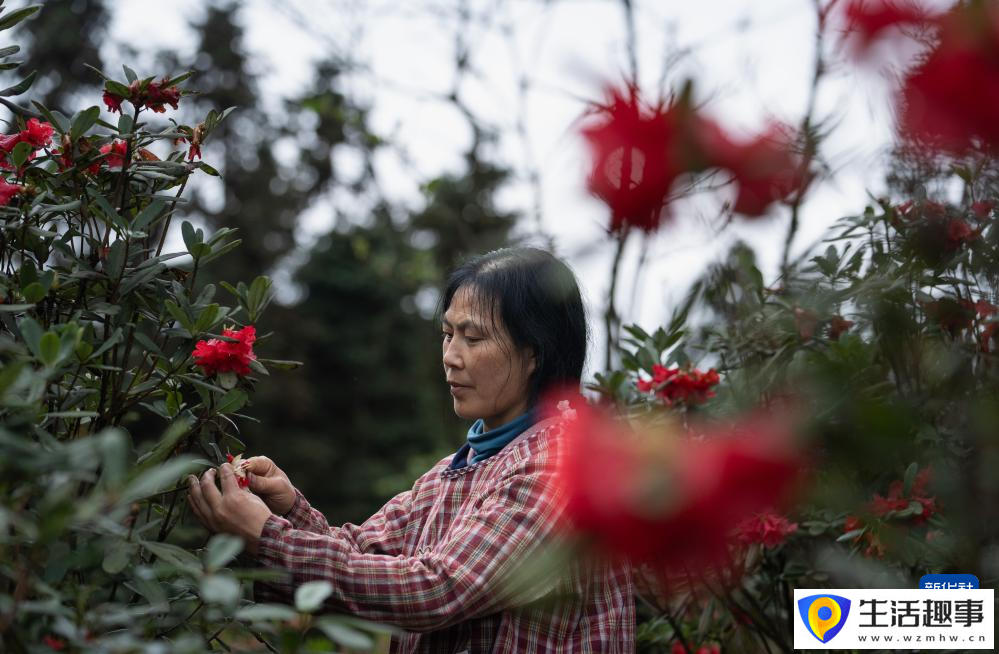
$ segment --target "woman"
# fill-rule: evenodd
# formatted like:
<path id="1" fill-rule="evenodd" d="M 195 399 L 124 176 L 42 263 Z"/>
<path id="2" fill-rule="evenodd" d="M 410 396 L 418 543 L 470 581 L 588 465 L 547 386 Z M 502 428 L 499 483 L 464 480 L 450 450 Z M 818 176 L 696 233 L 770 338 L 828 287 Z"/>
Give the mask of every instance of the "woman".
<path id="1" fill-rule="evenodd" d="M 264 587 L 258 595 L 288 601 L 300 583 L 325 579 L 334 586 L 325 608 L 401 627 L 407 633 L 393 641 L 393 652 L 621 652 L 633 650 L 634 612 L 630 572 L 604 563 L 576 563 L 554 576 L 516 574 L 523 564 L 555 540 L 560 510 L 553 470 L 559 453 L 560 418 L 541 419 L 540 399 L 552 388 L 579 386 L 585 355 L 586 323 L 576 279 L 564 263 L 544 251 L 524 248 L 499 250 L 471 260 L 452 274 L 442 299 L 442 363 L 457 415 L 474 421 L 465 444 L 418 479 L 412 489 L 395 497 L 363 524 L 331 527 L 267 457 L 249 458 L 250 492 L 237 486 L 231 465 L 221 466 L 222 493 L 215 488 L 215 470 L 206 471 L 201 481 L 190 477 L 190 501 L 197 516 L 210 530 L 241 535 L 261 565 L 287 572 L 285 581 Z"/>

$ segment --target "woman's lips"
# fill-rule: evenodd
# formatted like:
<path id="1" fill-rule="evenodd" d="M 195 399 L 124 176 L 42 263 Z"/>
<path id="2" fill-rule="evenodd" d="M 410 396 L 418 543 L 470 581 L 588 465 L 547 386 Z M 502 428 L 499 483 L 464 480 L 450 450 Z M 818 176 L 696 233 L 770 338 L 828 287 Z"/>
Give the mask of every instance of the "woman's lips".
<path id="1" fill-rule="evenodd" d="M 457 397 L 471 388 L 464 385 L 449 382 L 449 385 L 451 394 Z"/>

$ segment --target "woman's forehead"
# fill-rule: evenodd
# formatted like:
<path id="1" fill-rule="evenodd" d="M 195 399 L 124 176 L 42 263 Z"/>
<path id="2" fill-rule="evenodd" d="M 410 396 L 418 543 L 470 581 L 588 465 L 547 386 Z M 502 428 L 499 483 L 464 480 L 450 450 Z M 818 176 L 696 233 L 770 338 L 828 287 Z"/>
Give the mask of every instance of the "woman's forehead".
<path id="1" fill-rule="evenodd" d="M 461 287 L 454 295 L 448 307 L 443 316 L 445 322 L 455 325 L 465 322 L 469 322 L 484 329 L 493 324 L 495 315 L 494 310 L 495 302 L 488 302 L 474 287 Z"/>

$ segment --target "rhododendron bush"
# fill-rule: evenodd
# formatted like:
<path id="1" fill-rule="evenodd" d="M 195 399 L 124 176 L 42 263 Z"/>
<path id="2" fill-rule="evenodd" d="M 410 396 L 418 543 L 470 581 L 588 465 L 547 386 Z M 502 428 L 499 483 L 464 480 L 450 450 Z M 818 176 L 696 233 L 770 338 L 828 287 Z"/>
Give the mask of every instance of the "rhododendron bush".
<path id="1" fill-rule="evenodd" d="M 999 238 L 994 211 L 999 195 L 996 84 L 999 20 L 995 2 L 959 2 L 947 11 L 911 2 L 858 0 L 818 4 L 820 33 L 843 44 L 841 65 L 866 66 L 901 39 L 911 39 L 919 53 L 897 77 L 898 136 L 888 195 L 872 200 L 861 214 L 842 218 L 800 258 L 788 258 L 775 279 L 765 279 L 750 248 L 739 243 L 698 281 L 667 324 L 655 329 L 619 324 L 613 300 L 620 251 L 630 233 L 650 239 L 671 229 L 678 201 L 705 180 L 730 188 L 720 212 L 723 219 L 791 220 L 790 245 L 801 200 L 822 181 L 822 134 L 810 130 L 815 117 L 805 117 L 800 131 L 770 127 L 757 137 L 737 138 L 703 106 L 692 103 L 690 84 L 662 103 L 649 102 L 633 84 L 620 84 L 585 116 L 581 134 L 591 147 L 590 191 L 608 205 L 608 233 L 619 242 L 607 316 L 609 364 L 592 385 L 600 407 L 580 409 L 565 433 L 570 446 L 560 478 L 568 501 L 567 529 L 580 547 L 633 565 L 639 582 L 640 646 L 645 651 L 791 652 L 794 588 L 914 587 L 926 573 L 971 573 L 991 587 L 999 570 L 995 469 L 999 413 L 999 369 L 997 365 Z M 816 84 L 828 63 L 819 62 Z"/>
<path id="2" fill-rule="evenodd" d="M 257 379 L 273 367 L 292 368 L 295 363 L 265 360 L 267 334 L 256 334 L 255 324 L 271 299 L 269 278 L 217 288 L 198 275 L 239 244 L 232 229 L 220 229 L 209 236 L 185 217 L 185 190 L 192 176 L 219 174 L 201 159 L 201 150 L 229 111 L 212 111 L 196 125 L 179 124 L 171 113 L 185 102 L 185 74 L 142 77 L 125 66 L 123 80 L 99 72 L 105 89 L 91 107 L 70 116 L 26 99 L 34 75 L 0 92 L 14 118 L 0 138 L 0 553 L 0 651 L 201 652 L 234 643 L 265 650 L 280 641 L 291 650 L 304 640 L 365 646 L 370 637 L 332 617 L 301 623 L 318 605 L 316 588 L 304 588 L 294 607 L 252 604 L 247 581 L 264 574 L 238 558 L 243 543 L 227 535 L 210 538 L 188 515 L 184 478 L 242 453 L 238 427 Z M 0 29 L 9 29 L 38 10 L 33 7 L 0 13 Z M 2 48 L 5 70 L 18 47 Z"/>

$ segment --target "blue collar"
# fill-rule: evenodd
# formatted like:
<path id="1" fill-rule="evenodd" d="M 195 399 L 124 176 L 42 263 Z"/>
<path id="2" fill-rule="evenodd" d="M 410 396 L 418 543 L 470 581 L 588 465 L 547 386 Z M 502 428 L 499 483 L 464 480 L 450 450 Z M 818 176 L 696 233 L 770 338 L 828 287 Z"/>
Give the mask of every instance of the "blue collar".
<path id="1" fill-rule="evenodd" d="M 453 469 L 464 467 L 468 461 L 468 454 L 470 449 L 474 449 L 475 453 L 470 463 L 478 463 L 496 454 L 534 423 L 534 410 L 528 411 L 502 426 L 484 432 L 484 423 L 482 419 L 477 420 L 468 431 L 467 442 L 456 453 L 449 467 Z"/>

